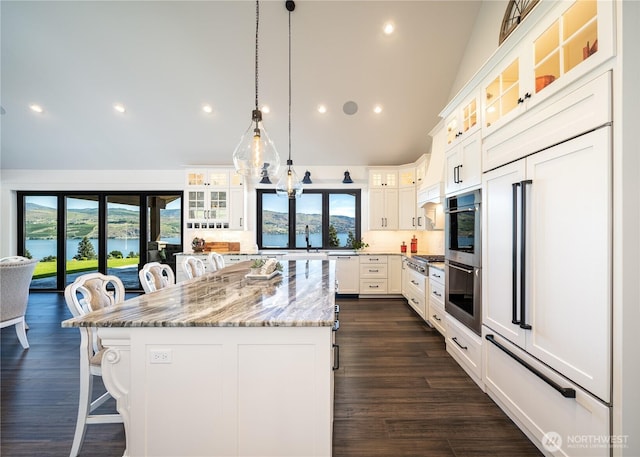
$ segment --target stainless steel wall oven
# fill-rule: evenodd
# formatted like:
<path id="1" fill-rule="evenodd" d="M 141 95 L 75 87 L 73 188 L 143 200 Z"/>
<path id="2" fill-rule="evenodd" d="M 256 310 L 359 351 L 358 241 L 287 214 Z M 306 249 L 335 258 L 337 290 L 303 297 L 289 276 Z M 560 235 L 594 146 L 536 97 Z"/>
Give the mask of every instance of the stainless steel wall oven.
<path id="1" fill-rule="evenodd" d="M 480 190 L 470 192 L 447 198 L 445 212 L 445 258 L 461 264 L 477 267 L 481 267 L 481 214 L 480 210 L 481 198 Z"/>
<path id="2" fill-rule="evenodd" d="M 480 336 L 481 332 L 482 316 L 481 271 L 481 193 L 479 189 L 471 192 L 465 193 L 447 198 L 445 213 L 445 261 L 446 265 L 445 300 L 445 310 L 453 317 Z"/>

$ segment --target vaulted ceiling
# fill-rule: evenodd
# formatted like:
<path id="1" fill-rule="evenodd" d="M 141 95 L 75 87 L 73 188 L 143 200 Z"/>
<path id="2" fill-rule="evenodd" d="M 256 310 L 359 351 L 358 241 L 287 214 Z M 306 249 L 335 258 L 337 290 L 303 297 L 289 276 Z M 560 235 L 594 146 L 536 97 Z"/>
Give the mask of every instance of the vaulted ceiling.
<path id="1" fill-rule="evenodd" d="M 254 102 L 255 1 L 5 1 L 1 1 L 1 168 L 9 169 L 170 169 L 192 165 L 230 165 L 233 149 L 249 125 Z M 430 149 L 429 134 L 447 100 L 480 5 L 480 1 L 298 1 L 292 16 L 292 155 L 295 163 L 307 165 L 384 165 L 409 163 Z M 284 159 L 288 151 L 288 16 L 283 0 L 260 2 L 259 101 L 271 109 L 265 116 L 265 127 Z M 355 102 L 358 108 L 356 114 L 344 114 L 344 103 Z M 390 36 L 382 31 L 388 21 L 396 27 Z M 34 103 L 43 107 L 40 114 L 29 109 Z M 124 114 L 113 109 L 116 103 L 124 104 Z M 212 107 L 212 113 L 203 112 L 204 104 Z M 318 112 L 318 105 L 325 105 L 326 113 Z M 383 108 L 377 115 L 373 110 L 377 104 Z"/>

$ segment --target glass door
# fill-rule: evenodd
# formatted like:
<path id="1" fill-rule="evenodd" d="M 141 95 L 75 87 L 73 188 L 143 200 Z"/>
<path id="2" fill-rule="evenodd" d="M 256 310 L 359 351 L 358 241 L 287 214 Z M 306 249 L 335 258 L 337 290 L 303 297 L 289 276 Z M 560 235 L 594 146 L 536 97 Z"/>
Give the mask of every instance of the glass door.
<path id="1" fill-rule="evenodd" d="M 99 271 L 99 202 L 99 195 L 75 195 L 66 197 L 65 202 L 65 229 L 64 233 L 65 241 L 65 284 L 71 284 L 79 275 Z"/>
<path id="2" fill-rule="evenodd" d="M 58 198 L 54 195 L 35 195 L 25 197 L 23 201 L 23 222 L 24 232 L 23 255 L 29 258 L 38 259 L 31 284 L 31 289 L 55 289 L 57 285 L 58 254 Z"/>
<path id="3" fill-rule="evenodd" d="M 138 273 L 140 261 L 140 195 L 106 195 L 106 251 L 107 273 L 119 277 L 127 289 L 139 287 Z"/>

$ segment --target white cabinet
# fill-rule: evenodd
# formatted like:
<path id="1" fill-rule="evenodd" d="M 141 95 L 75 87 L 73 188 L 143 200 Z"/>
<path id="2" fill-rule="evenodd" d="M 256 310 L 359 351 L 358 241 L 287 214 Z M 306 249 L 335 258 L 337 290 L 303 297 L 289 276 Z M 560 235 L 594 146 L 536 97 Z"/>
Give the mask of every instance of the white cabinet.
<path id="1" fill-rule="evenodd" d="M 244 190 L 242 178 L 229 169 L 223 168 L 212 168 L 210 169 L 195 169 L 186 171 L 185 190 L 185 221 L 186 229 L 243 229 L 245 220 L 244 213 Z"/>
<path id="2" fill-rule="evenodd" d="M 611 381 L 611 367 L 612 271 L 611 267 L 612 225 L 611 127 L 605 127 L 552 147 L 485 174 L 483 202 L 483 288 L 483 324 L 604 401 L 610 401 Z M 514 211 L 518 225 L 513 227 Z"/>
<path id="3" fill-rule="evenodd" d="M 398 169 L 398 187 L 402 188 L 405 187 L 411 187 L 415 188 L 416 182 L 416 170 L 415 166 L 411 165 L 409 166 L 405 166 Z"/>
<path id="4" fill-rule="evenodd" d="M 398 188 L 370 188 L 369 193 L 369 230 L 398 230 Z"/>
<path id="5" fill-rule="evenodd" d="M 427 314 L 426 299 L 427 277 L 423 274 L 411 269 L 406 268 L 405 273 L 407 281 L 405 288 L 405 297 L 408 303 L 418 314 L 422 319 L 426 319 Z"/>
<path id="6" fill-rule="evenodd" d="M 475 92 L 466 100 L 457 107 L 447 118 L 445 122 L 446 134 L 446 144 L 451 145 L 462 140 L 470 135 L 479 128 L 480 102 L 479 94 Z"/>
<path id="7" fill-rule="evenodd" d="M 480 130 L 476 132 L 458 142 L 452 147 L 446 151 L 445 166 L 445 194 L 451 195 L 461 191 L 479 187 L 481 183 L 481 139 Z"/>
<path id="8" fill-rule="evenodd" d="M 399 197 L 398 202 L 398 228 L 401 230 L 411 230 L 422 229 L 424 226 L 424 216 L 420 216 L 419 217 L 416 199 L 416 191 L 414 186 L 408 187 L 400 188 L 398 192 Z M 420 217 L 420 221 L 417 220 Z M 419 222 L 421 226 L 419 227 Z"/>
<path id="9" fill-rule="evenodd" d="M 417 190 L 425 185 L 425 181 L 427 168 L 427 155 L 423 154 L 415 163 L 415 183 Z"/>
<path id="10" fill-rule="evenodd" d="M 446 347 L 447 351 L 480 387 L 484 390 L 482 378 L 482 339 L 477 335 L 450 315 L 446 315 Z"/>
<path id="11" fill-rule="evenodd" d="M 387 255 L 388 277 L 388 290 L 387 290 L 389 294 L 401 294 L 402 290 L 402 255 Z"/>
<path id="12" fill-rule="evenodd" d="M 427 304 L 428 308 L 427 313 L 427 321 L 443 335 L 446 337 L 446 315 L 444 305 L 445 275 L 444 270 L 429 265 L 429 271 L 428 297 Z"/>
<path id="13" fill-rule="evenodd" d="M 359 257 L 356 255 L 329 255 L 329 260 L 336 260 L 336 277 L 338 284 L 336 289 L 336 293 L 341 295 L 346 294 L 359 294 L 360 278 L 360 266 Z"/>
<path id="14" fill-rule="evenodd" d="M 541 7 L 538 12 L 548 9 L 546 16 L 538 19 L 528 18 L 530 24 L 535 24 L 528 35 L 496 65 L 496 71 L 489 75 L 482 84 L 484 121 L 483 126 L 484 136 L 491 134 L 522 114 L 535 105 L 598 66 L 614 54 L 613 9 L 615 2 L 605 1 L 579 1 L 551 2 Z"/>
<path id="15" fill-rule="evenodd" d="M 397 188 L 398 186 L 398 173 L 397 169 L 369 169 L 369 187 L 372 188 L 390 188 L 388 187 Z"/>

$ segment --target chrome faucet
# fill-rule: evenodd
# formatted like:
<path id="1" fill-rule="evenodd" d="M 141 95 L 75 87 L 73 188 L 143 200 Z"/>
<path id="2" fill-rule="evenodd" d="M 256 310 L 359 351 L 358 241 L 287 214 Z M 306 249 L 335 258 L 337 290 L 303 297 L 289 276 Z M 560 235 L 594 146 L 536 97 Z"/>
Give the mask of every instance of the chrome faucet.
<path id="1" fill-rule="evenodd" d="M 305 228 L 305 236 L 307 252 L 309 252 L 311 246 L 309 240 L 309 225 L 306 225 Z"/>

